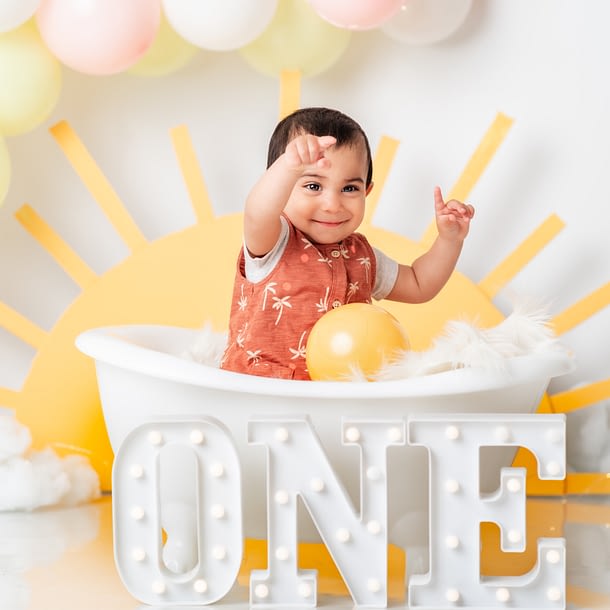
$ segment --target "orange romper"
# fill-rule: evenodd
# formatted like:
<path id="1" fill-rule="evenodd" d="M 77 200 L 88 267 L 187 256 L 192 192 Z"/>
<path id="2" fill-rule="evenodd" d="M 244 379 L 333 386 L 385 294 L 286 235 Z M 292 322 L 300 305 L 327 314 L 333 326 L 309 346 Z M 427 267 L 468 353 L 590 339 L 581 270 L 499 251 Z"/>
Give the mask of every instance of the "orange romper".
<path id="1" fill-rule="evenodd" d="M 243 247 L 238 259 L 231 308 L 228 342 L 220 368 L 254 375 L 290 379 L 309 380 L 305 359 L 308 334 L 314 323 L 328 310 L 350 302 L 371 303 L 376 274 L 376 257 L 367 239 L 359 233 L 352 234 L 338 244 L 314 244 L 289 222 L 289 235 L 286 247 L 278 263 L 270 274 L 258 283 L 246 279 Z"/>

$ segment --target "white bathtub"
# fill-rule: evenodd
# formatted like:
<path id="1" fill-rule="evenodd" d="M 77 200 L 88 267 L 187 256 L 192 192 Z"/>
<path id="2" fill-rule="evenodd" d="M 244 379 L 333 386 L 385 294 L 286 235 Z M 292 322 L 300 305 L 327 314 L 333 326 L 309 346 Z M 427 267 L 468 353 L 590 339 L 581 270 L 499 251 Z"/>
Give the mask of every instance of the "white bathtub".
<path id="1" fill-rule="evenodd" d="M 535 411 L 551 379 L 570 371 L 573 366 L 572 359 L 561 351 L 508 359 L 503 370 L 467 368 L 403 380 L 376 382 L 321 382 L 280 380 L 237 374 L 180 358 L 194 344 L 199 331 L 167 326 L 132 325 L 89 330 L 78 337 L 77 347 L 95 360 L 102 407 L 112 447 L 116 452 L 128 433 L 141 424 L 207 416 L 222 421 L 233 436 L 241 462 L 244 533 L 247 537 L 264 538 L 266 534 L 266 453 L 264 447 L 247 444 L 247 424 L 252 416 L 307 414 L 335 470 L 357 507 L 360 487 L 359 453 L 356 448 L 344 446 L 341 441 L 341 421 L 344 416 L 389 419 L 396 419 L 415 413 L 530 413 Z M 389 496 L 388 532 L 390 541 L 405 547 L 425 545 L 427 538 L 427 452 L 421 447 L 391 447 L 388 460 Z M 495 489 L 499 478 L 499 467 L 511 464 L 514 448 L 495 449 L 485 457 L 481 480 L 483 490 Z M 311 522 L 299 515 L 301 540 L 317 538 Z M 172 477 L 172 485 L 180 485 L 182 470 L 177 466 Z"/>

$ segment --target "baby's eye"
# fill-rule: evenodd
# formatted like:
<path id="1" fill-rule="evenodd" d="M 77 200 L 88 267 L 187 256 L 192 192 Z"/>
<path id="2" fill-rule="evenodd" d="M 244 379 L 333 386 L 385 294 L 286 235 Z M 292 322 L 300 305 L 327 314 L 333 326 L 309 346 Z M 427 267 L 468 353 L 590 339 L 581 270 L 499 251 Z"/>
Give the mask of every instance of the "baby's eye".
<path id="1" fill-rule="evenodd" d="M 356 185 L 346 185 L 343 189 L 344 192 L 355 192 L 359 190 L 358 186 Z"/>
<path id="2" fill-rule="evenodd" d="M 315 191 L 319 191 L 321 187 L 320 186 L 319 184 L 315 183 L 308 183 L 304 185 L 304 188 L 307 190 Z"/>

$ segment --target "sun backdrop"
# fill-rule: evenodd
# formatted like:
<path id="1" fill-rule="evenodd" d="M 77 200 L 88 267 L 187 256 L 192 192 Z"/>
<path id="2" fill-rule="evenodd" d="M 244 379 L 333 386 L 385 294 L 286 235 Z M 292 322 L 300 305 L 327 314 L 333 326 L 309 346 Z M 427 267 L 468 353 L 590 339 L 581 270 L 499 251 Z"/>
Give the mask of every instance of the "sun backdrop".
<path id="1" fill-rule="evenodd" d="M 221 331 L 227 326 L 235 257 L 241 242 L 241 214 L 215 216 L 186 125 L 172 129 L 170 136 L 196 218 L 195 225 L 153 241 L 146 239 L 75 131 L 64 120 L 50 128 L 53 137 L 130 252 L 125 259 L 101 275 L 96 274 L 45 220 L 27 203 L 16 212 L 17 219 L 80 287 L 80 294 L 63 313 L 50 331 L 45 331 L 0 301 L 0 325 L 37 351 L 27 378 L 20 391 L 0 387 L 0 402 L 16 409 L 18 418 L 32 430 L 36 446 L 50 445 L 59 450 L 87 454 L 100 476 L 103 488 L 109 489 L 113 455 L 107 437 L 98 396 L 93 361 L 76 350 L 74 342 L 79 333 L 94 326 L 155 323 L 199 328 L 208 322 Z M 413 349 L 425 349 L 449 320 L 467 317 L 486 327 L 497 324 L 505 317 L 492 303 L 492 297 L 564 227 L 562 221 L 553 214 L 517 246 L 512 253 L 477 285 L 456 270 L 443 291 L 426 306 L 383 302 L 385 306 L 407 327 Z M 377 145 L 374 161 L 376 187 L 368 198 L 366 215 L 361 228 L 373 244 L 383 247 L 389 256 L 409 262 L 423 252 L 435 237 L 434 222 L 417 243 L 374 224 L 374 213 L 400 142 L 385 135 Z M 448 197 L 465 200 L 509 130 L 513 120 L 500 113 L 487 130 Z M 523 450 L 516 459 L 530 467 L 529 493 L 607 493 L 610 489 L 606 475 L 570 474 L 566 482 L 552 483 L 538 481 L 529 454 Z M 587 406 L 610 395 L 610 380 L 544 398 L 541 411 L 569 411 Z M 559 334 L 576 326 L 609 302 L 610 292 L 608 284 L 553 319 Z M 300 74 L 286 71 L 280 79 L 280 116 L 299 106 Z"/>

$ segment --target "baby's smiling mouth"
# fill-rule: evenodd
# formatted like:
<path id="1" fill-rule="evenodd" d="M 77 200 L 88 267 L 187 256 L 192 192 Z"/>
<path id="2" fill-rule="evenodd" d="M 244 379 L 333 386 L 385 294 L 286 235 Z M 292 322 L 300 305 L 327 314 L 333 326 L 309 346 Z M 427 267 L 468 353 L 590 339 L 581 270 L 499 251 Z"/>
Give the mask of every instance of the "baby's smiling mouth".
<path id="1" fill-rule="evenodd" d="M 312 219 L 314 223 L 329 227 L 336 227 L 340 226 L 346 222 L 345 220 L 338 221 L 322 220 Z"/>

